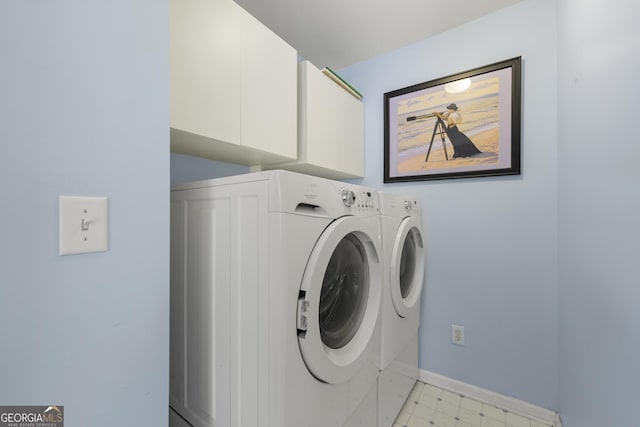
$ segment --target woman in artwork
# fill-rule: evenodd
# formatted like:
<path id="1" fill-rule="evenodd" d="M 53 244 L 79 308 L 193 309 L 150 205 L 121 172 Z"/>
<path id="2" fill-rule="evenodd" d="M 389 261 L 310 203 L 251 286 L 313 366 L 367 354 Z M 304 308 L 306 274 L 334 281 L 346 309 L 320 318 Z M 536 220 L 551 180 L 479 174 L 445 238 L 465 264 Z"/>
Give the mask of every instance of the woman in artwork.
<path id="1" fill-rule="evenodd" d="M 457 124 L 462 121 L 462 116 L 458 111 L 457 104 L 453 103 L 446 107 L 448 111 L 443 113 L 433 113 L 447 124 L 446 129 L 446 133 L 454 148 L 453 158 L 466 157 L 472 156 L 481 152 L 465 134 L 458 129 Z"/>

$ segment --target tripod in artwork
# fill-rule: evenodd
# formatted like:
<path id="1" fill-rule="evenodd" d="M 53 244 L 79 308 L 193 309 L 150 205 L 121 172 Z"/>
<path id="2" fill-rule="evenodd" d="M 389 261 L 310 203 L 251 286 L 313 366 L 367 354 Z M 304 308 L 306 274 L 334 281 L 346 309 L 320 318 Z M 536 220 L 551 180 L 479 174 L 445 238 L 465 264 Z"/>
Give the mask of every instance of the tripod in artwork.
<path id="1" fill-rule="evenodd" d="M 407 122 L 419 120 L 434 117 L 436 118 L 436 123 L 435 123 L 425 160 L 425 163 L 428 162 L 429 156 L 436 136 L 440 137 L 446 161 L 449 160 L 447 148 L 445 142 L 446 129 L 446 125 L 441 117 L 432 112 L 431 114 L 427 114 L 418 116 L 411 116 L 406 118 Z"/>

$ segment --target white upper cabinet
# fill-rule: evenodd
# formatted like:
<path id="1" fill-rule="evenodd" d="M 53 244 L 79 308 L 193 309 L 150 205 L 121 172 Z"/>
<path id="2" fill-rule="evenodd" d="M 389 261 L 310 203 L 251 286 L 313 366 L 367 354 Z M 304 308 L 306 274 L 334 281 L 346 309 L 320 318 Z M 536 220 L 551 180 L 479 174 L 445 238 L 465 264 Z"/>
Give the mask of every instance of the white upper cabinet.
<path id="1" fill-rule="evenodd" d="M 364 176 L 364 108 L 363 103 L 333 81 L 308 61 L 303 61 L 298 66 L 298 160 L 270 166 L 272 168 L 281 168 L 334 179 L 356 178 Z"/>
<path id="2" fill-rule="evenodd" d="M 297 54 L 295 50 L 234 2 L 230 0 L 171 0 L 171 77 L 171 108 L 171 149 L 176 152 L 246 165 L 267 165 L 297 158 L 296 128 L 297 108 L 296 70 Z"/>
<path id="3" fill-rule="evenodd" d="M 297 104 L 297 87 L 296 82 L 297 52 L 251 15 L 243 11 L 242 17 L 243 55 L 242 115 L 244 119 L 242 125 L 242 133 L 244 144 L 253 148 L 282 155 L 291 158 L 297 158 L 296 138 Z"/>

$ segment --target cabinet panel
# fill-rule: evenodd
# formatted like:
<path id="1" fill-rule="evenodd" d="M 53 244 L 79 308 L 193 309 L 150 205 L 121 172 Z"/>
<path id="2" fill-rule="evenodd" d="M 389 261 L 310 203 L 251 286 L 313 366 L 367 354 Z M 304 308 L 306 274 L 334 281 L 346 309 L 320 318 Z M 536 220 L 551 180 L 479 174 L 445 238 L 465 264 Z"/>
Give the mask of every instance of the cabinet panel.
<path id="1" fill-rule="evenodd" d="M 170 402 L 173 410 L 195 427 L 259 426 L 269 415 L 268 360 L 265 355 L 269 346 L 269 312 L 263 302 L 269 300 L 268 283 L 268 223 L 269 195 L 267 181 L 261 180 L 237 185 L 222 185 L 171 192 L 171 243 Z"/>
<path id="2" fill-rule="evenodd" d="M 336 84 L 311 64 L 303 64 L 302 72 L 306 81 L 305 88 L 306 99 L 303 100 L 306 110 L 306 120 L 303 139 L 306 143 L 306 155 L 307 162 L 321 167 L 333 169 L 357 176 L 364 176 L 364 108 L 362 103 Z"/>
<path id="3" fill-rule="evenodd" d="M 279 168 L 334 179 L 358 178 L 364 176 L 364 104 L 339 86 L 308 61 L 303 61 L 298 66 L 298 157 L 296 161 L 269 165 L 268 168 L 274 169 Z"/>
<path id="4" fill-rule="evenodd" d="M 240 119 L 241 105 L 239 90 L 241 83 L 241 59 L 238 53 L 241 41 L 240 29 L 236 22 L 240 19 L 238 6 L 230 0 L 207 1 L 203 0 L 171 0 L 171 44 L 170 48 L 171 60 L 171 96 L 170 101 L 171 127 L 217 140 L 239 144 L 241 135 L 241 123 Z"/>
<path id="5" fill-rule="evenodd" d="M 171 0 L 171 151 L 250 166 L 270 164 L 297 159 L 296 122 L 297 101 L 296 92 L 296 73 L 297 55 L 295 50 L 233 1 L 229 0 Z"/>
<path id="6" fill-rule="evenodd" d="M 244 12 L 242 16 L 242 95 L 241 99 L 242 121 L 241 126 L 242 144 L 249 147 L 293 158 L 297 157 L 296 133 L 297 101 L 297 74 L 296 70 L 297 52 L 248 13 Z"/>

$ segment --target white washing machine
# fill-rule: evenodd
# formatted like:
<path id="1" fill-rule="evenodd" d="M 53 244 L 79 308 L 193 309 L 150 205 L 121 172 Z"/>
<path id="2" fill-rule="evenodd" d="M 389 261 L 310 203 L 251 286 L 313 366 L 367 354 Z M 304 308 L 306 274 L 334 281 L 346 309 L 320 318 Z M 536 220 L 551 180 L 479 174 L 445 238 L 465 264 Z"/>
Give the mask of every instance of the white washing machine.
<path id="1" fill-rule="evenodd" d="M 378 382 L 378 418 L 380 427 L 387 427 L 391 426 L 414 385 L 418 377 L 418 331 L 420 316 L 425 263 L 425 253 L 421 214 L 416 198 L 405 195 L 379 191 L 380 208 L 381 236 L 383 249 L 384 269 L 381 334 L 381 372 Z"/>
<path id="2" fill-rule="evenodd" d="M 380 348 L 380 316 L 382 285 L 382 263 L 378 198 L 374 191 L 362 187 L 284 171 L 269 171 L 173 186 L 171 196 L 171 316 L 170 407 L 195 427 L 335 427 L 377 424 L 377 412 L 362 411 L 363 407 L 376 407 Z"/>

